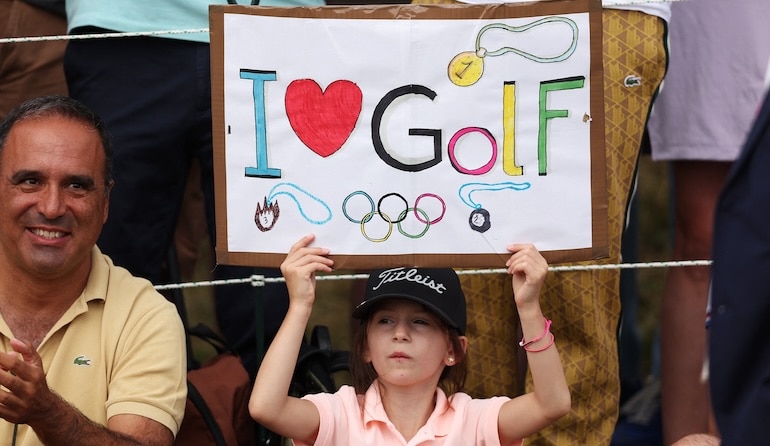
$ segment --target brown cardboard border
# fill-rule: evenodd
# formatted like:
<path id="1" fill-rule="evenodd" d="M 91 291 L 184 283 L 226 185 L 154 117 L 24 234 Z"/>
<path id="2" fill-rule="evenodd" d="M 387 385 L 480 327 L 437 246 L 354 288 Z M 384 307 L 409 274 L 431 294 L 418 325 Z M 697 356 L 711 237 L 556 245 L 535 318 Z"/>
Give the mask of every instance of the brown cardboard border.
<path id="1" fill-rule="evenodd" d="M 364 5 L 303 8 L 260 7 L 240 5 L 213 5 L 209 6 L 210 18 L 213 134 L 216 214 L 216 260 L 221 264 L 276 267 L 286 258 L 284 254 L 241 252 L 231 252 L 226 249 L 227 243 L 224 113 L 224 13 L 230 13 L 290 17 L 353 19 L 486 19 L 551 15 L 588 12 L 591 31 L 591 95 L 592 221 L 593 247 L 583 249 L 542 252 L 550 263 L 559 263 L 598 259 L 609 257 L 608 220 L 604 118 L 604 103 L 601 0 L 555 0 L 520 4 L 468 5 L 464 4 L 412 5 Z M 507 255 L 493 253 L 489 254 L 414 254 L 392 255 L 332 255 L 336 268 L 367 268 L 405 265 L 472 268 L 497 267 L 504 265 Z"/>

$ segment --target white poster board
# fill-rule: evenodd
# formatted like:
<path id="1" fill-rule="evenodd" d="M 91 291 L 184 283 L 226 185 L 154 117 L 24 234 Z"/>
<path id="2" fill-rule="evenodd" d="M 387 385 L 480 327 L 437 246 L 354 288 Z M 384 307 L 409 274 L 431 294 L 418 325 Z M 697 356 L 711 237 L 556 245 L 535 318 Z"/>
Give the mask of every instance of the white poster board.
<path id="1" fill-rule="evenodd" d="M 607 255 L 600 2 L 566 0 L 527 5 L 414 5 L 302 8 L 211 6 L 216 191 L 217 195 L 217 260 L 221 263 L 277 267 L 291 245 L 303 235 L 314 232 L 318 244 L 330 248 L 338 268 L 401 265 L 472 267 L 502 266 L 510 243 L 533 243 L 551 260 L 583 260 Z"/>

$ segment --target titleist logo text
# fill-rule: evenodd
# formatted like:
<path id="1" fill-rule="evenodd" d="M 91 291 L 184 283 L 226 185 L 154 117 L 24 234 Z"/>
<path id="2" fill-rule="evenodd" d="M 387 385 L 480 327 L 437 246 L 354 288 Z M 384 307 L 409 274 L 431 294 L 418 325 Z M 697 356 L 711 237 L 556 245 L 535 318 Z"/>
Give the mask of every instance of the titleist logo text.
<path id="1" fill-rule="evenodd" d="M 383 271 L 378 277 L 381 279 L 379 284 L 373 287 L 372 290 L 377 290 L 384 284 L 392 282 L 405 281 L 409 281 L 423 285 L 435 291 L 440 294 L 443 294 L 443 291 L 447 288 L 441 283 L 434 282 L 429 276 L 425 276 L 418 274 L 418 269 L 412 269 L 397 268 Z"/>

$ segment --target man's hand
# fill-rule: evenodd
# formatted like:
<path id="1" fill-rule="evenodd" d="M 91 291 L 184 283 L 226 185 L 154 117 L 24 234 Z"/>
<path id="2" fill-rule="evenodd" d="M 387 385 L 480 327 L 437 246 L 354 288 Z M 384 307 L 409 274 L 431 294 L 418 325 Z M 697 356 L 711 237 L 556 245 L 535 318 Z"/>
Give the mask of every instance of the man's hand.
<path id="1" fill-rule="evenodd" d="M 48 388 L 40 356 L 29 344 L 16 339 L 11 339 L 11 346 L 15 352 L 8 353 L 0 352 L 0 405 L 0 417 L 12 423 L 29 424 L 48 416 L 47 411 L 52 408 L 51 399 L 56 398 Z"/>
<path id="2" fill-rule="evenodd" d="M 0 417 L 11 423 L 26 424 L 33 429 L 40 440 L 47 445 L 68 445 L 77 444 L 81 446 L 92 445 L 171 445 L 173 441 L 173 433 L 156 421 L 137 415 L 125 414 L 113 416 L 108 422 L 108 427 L 95 423 L 48 388 L 40 356 L 30 345 L 19 340 L 11 339 L 11 346 L 15 352 L 0 352 Z"/>

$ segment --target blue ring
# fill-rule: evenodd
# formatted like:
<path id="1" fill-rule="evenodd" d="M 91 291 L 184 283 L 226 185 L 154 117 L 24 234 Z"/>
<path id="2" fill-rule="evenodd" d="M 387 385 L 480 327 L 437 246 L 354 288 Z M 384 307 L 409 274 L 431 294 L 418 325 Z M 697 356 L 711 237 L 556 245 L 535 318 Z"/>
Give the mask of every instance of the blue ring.
<path id="1" fill-rule="evenodd" d="M 363 191 L 359 190 L 351 193 L 345 198 L 342 204 L 342 209 L 343 213 L 347 219 L 353 223 L 357 224 L 366 223 L 370 221 L 376 211 L 374 202 L 370 195 Z M 350 217 L 346 210 L 346 206 L 349 199 L 356 195 L 364 195 L 368 199 L 370 203 L 371 211 L 364 216 L 364 219 L 360 220 L 356 220 Z"/>

